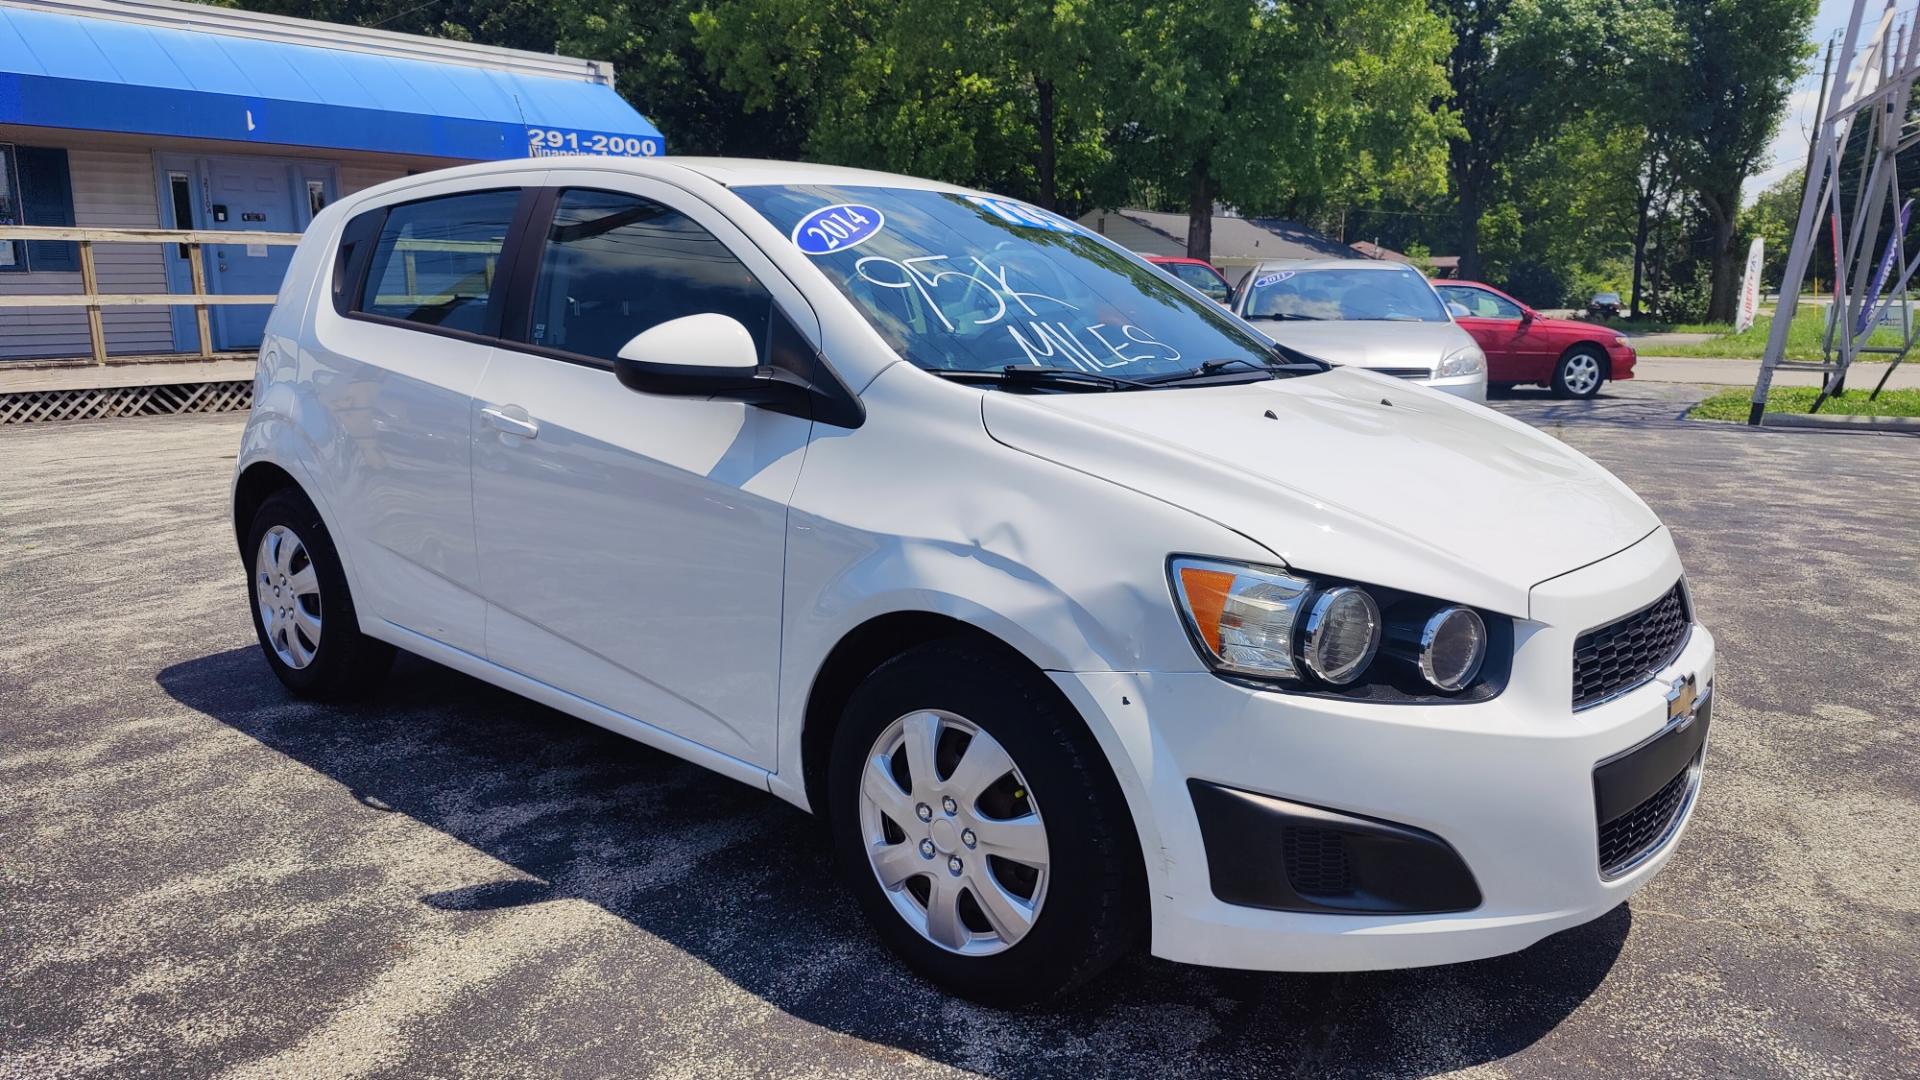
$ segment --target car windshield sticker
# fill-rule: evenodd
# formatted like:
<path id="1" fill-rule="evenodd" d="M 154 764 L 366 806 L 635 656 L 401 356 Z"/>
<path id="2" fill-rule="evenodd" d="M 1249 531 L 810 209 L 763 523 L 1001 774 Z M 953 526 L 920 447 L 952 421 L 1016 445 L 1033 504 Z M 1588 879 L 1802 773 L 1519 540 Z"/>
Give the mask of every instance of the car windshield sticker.
<path id="1" fill-rule="evenodd" d="M 1006 223 L 1020 227 L 1044 229 L 1049 231 L 1070 233 L 1078 231 L 1077 226 L 1060 216 L 1030 205 L 1013 200 L 969 195 L 963 198 Z"/>
<path id="2" fill-rule="evenodd" d="M 1292 271 L 1282 271 L 1264 276 L 1254 281 L 1253 286 L 1260 289 L 1288 279 L 1296 274 Z"/>
<path id="3" fill-rule="evenodd" d="M 807 214 L 795 227 L 791 240 L 803 253 L 814 256 L 826 255 L 858 245 L 880 232 L 884 224 L 884 215 L 877 209 L 866 205 L 847 203 L 825 207 Z"/>

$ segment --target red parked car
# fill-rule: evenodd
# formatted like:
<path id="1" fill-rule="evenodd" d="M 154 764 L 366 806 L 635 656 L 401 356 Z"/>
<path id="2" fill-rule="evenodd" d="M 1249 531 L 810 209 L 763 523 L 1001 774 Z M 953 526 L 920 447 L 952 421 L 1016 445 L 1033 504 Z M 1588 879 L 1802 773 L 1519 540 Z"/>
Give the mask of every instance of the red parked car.
<path id="1" fill-rule="evenodd" d="M 1222 274 L 1208 262 L 1199 259 L 1142 253 L 1142 257 L 1169 274 L 1200 291 L 1222 305 L 1229 304 L 1232 289 Z"/>
<path id="2" fill-rule="evenodd" d="M 1549 386 L 1557 397 L 1592 398 L 1605 381 L 1631 379 L 1636 356 L 1627 339 L 1606 328 L 1582 321 L 1547 317 L 1487 284 L 1465 281 L 1435 281 L 1434 286 L 1453 309 L 1456 322 L 1471 335 L 1487 356 L 1489 386 L 1534 383 Z"/>

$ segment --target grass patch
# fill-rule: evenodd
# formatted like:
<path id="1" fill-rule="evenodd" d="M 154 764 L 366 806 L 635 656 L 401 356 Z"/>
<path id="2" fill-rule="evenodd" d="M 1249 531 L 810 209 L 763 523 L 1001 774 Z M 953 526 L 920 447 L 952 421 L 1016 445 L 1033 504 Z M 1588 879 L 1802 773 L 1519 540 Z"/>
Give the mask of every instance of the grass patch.
<path id="1" fill-rule="evenodd" d="M 1870 389 L 1852 389 L 1822 404 L 1820 415 L 1858 415 L 1908 417 L 1920 417 L 1920 389 L 1883 390 L 1875 400 L 1868 401 Z M 1697 419 L 1745 423 L 1749 415 L 1751 388 L 1732 388 L 1716 394 L 1695 405 L 1688 413 L 1689 419 Z M 1770 392 L 1767 412 L 1807 414 L 1819 392 L 1815 387 L 1776 387 Z"/>
<path id="2" fill-rule="evenodd" d="M 1661 345 L 1653 355 L 1738 359 L 1758 359 L 1763 355 L 1771 327 L 1771 318 L 1756 321 L 1752 327 L 1738 334 L 1729 333 L 1701 343 Z M 1824 318 L 1817 312 L 1804 312 L 1797 315 L 1790 329 L 1784 359 L 1800 361 L 1818 361 L 1823 358 Z M 1889 327 L 1874 331 L 1868 341 L 1868 345 L 1897 347 L 1900 343 L 1900 335 Z M 1861 360 L 1872 360 L 1870 355 Z"/>

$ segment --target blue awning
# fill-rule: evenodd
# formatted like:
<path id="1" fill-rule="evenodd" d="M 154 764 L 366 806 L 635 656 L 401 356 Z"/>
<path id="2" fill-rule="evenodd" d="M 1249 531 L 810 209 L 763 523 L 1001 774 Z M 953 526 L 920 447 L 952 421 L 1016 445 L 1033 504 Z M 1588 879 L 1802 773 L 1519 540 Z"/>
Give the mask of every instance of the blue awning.
<path id="1" fill-rule="evenodd" d="M 606 153 L 648 157 L 665 151 L 661 133 L 606 84 L 199 31 L 0 6 L 0 123 L 466 159 L 518 158 L 549 153 Z"/>

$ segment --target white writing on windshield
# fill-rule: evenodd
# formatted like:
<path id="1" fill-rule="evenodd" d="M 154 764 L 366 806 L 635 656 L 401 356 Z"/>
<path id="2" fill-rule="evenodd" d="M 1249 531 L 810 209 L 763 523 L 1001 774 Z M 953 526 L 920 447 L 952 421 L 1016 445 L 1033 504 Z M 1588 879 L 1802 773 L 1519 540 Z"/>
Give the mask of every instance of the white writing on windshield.
<path id="1" fill-rule="evenodd" d="M 958 332 L 954 318 L 962 318 L 967 328 L 992 326 L 1005 320 L 1006 332 L 1033 366 L 1048 366 L 1046 360 L 1061 361 L 1083 370 L 1096 371 L 1144 362 L 1180 360 L 1180 352 L 1133 324 L 1092 323 L 1059 320 L 1059 310 L 1078 311 L 1078 305 L 1036 290 L 1016 288 L 1006 265 L 990 266 L 978 257 L 968 257 L 972 270 L 952 269 L 952 257 L 944 254 L 897 259 L 869 255 L 856 261 L 854 270 L 862 280 L 881 289 L 914 290 L 947 333 Z M 1009 318 L 1014 304 L 1029 317 L 1024 330 Z M 943 297 L 953 306 L 951 316 Z"/>

